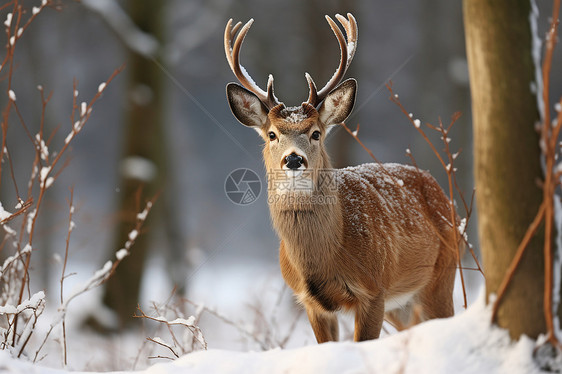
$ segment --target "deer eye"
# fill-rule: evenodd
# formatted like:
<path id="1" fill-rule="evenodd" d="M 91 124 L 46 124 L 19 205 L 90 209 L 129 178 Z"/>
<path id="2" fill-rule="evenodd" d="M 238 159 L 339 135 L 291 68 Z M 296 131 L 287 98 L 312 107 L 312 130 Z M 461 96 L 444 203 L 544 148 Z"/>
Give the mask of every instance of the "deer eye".
<path id="1" fill-rule="evenodd" d="M 319 131 L 314 131 L 311 136 L 312 139 L 314 140 L 318 140 L 320 139 L 320 135 L 321 135 Z"/>
<path id="2" fill-rule="evenodd" d="M 271 141 L 275 140 L 277 138 L 276 134 L 272 131 L 271 130 L 268 134 L 268 136 L 270 140 Z"/>

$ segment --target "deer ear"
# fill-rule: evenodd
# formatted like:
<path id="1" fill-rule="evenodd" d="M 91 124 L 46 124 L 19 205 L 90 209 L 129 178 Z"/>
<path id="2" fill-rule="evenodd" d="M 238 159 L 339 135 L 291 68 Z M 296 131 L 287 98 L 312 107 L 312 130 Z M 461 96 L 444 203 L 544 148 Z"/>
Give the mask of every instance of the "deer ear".
<path id="1" fill-rule="evenodd" d="M 341 83 L 328 94 L 320 106 L 318 110 L 320 120 L 328 127 L 339 124 L 344 121 L 351 113 L 354 105 L 357 86 L 356 79 L 350 78 Z"/>
<path id="2" fill-rule="evenodd" d="M 229 83 L 226 88 L 227 98 L 232 112 L 239 122 L 246 126 L 259 130 L 265 123 L 267 119 L 268 110 L 258 97 L 256 95 L 245 88 L 235 83 Z"/>

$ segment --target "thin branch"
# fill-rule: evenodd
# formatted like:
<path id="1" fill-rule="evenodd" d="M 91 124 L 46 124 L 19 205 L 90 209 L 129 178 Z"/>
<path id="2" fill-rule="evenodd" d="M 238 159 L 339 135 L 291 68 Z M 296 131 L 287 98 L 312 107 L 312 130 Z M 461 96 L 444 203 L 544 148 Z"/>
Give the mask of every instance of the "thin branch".
<path id="1" fill-rule="evenodd" d="M 495 322 L 499 305 L 512 278 L 516 270 L 529 243 L 533 237 L 542 221 L 545 213 L 545 206 L 544 203 L 540 205 L 539 210 L 533 221 L 527 230 L 517 250 L 515 255 L 506 272 L 497 292 L 497 296 L 492 309 L 492 322 Z"/>

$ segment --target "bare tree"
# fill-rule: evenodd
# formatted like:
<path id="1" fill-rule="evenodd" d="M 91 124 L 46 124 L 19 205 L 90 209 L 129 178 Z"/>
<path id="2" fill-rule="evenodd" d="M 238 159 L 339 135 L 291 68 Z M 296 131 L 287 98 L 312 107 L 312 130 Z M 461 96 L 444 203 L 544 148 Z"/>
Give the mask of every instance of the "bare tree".
<path id="1" fill-rule="evenodd" d="M 535 66 L 532 56 L 532 40 L 530 20 L 531 5 L 529 0 L 510 0 L 496 1 L 464 0 L 463 7 L 471 90 L 474 133 L 474 156 L 479 236 L 486 277 L 486 292 L 488 296 L 497 291 L 524 235 L 541 205 L 542 193 L 537 183 L 543 178 L 540 159 L 539 136 L 534 127 L 540 120 L 536 96 L 530 88 L 535 79 Z M 502 327 L 509 329 L 512 338 L 517 339 L 522 333 L 534 338 L 546 331 L 545 321 L 543 313 L 544 269 L 544 235 L 538 234 L 532 239 L 499 307 L 496 322 Z"/>

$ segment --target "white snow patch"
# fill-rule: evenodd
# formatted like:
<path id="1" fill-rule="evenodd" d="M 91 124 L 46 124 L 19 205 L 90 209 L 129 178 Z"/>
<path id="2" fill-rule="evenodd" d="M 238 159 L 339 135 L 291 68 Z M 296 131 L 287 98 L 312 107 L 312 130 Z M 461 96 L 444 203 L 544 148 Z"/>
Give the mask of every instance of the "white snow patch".
<path id="1" fill-rule="evenodd" d="M 541 60 L 542 42 L 541 38 L 539 35 L 538 26 L 539 10 L 535 0 L 531 0 L 531 10 L 529 15 L 529 19 L 531 28 L 531 48 L 532 56 L 535 67 L 535 81 L 531 83 L 531 91 L 536 94 L 536 98 L 540 116 L 541 118 L 541 122 L 544 122 L 545 104 L 543 100 L 542 93 L 543 88 Z"/>
<path id="2" fill-rule="evenodd" d="M 5 27 L 9 28 L 11 25 L 12 20 L 13 16 L 13 15 L 11 12 L 7 14 L 6 19 L 4 23 Z"/>
<path id="3" fill-rule="evenodd" d="M 138 232 L 137 230 L 133 230 L 129 233 L 128 238 L 129 236 L 129 240 L 134 241 L 138 236 Z"/>
<path id="4" fill-rule="evenodd" d="M 13 214 L 9 212 L 4 209 L 2 204 L 0 201 L 0 221 L 2 221 L 8 218 Z"/>
<path id="5" fill-rule="evenodd" d="M 150 160 L 146 158 L 138 156 L 131 156 L 122 160 L 120 164 L 120 170 L 123 177 L 132 179 L 136 179 L 141 181 L 148 182 L 155 178 L 157 174 L 157 168 L 155 164 Z"/>
<path id="6" fill-rule="evenodd" d="M 82 102 L 81 105 L 80 116 L 83 117 L 86 115 L 87 109 L 87 104 L 86 102 Z"/>
<path id="7" fill-rule="evenodd" d="M 467 310 L 452 318 L 434 320 L 421 324 L 410 329 L 381 339 L 359 343 L 348 342 L 316 344 L 295 349 L 275 349 L 263 352 L 240 352 L 217 350 L 200 351 L 186 355 L 172 362 L 160 363 L 138 373 L 186 373 L 194 374 L 205 373 L 323 373 L 327 374 L 352 373 L 430 373 L 434 374 L 455 373 L 482 373 L 537 374 L 541 372 L 533 360 L 534 341 L 524 336 L 517 342 L 512 342 L 506 330 L 490 325 L 490 308 L 484 305 L 484 294 Z M 62 374 L 63 370 L 45 369 L 22 360 L 12 359 L 7 351 L 0 351 L 0 359 L 3 369 L 9 372 L 24 372 Z"/>
<path id="8" fill-rule="evenodd" d="M 72 139 L 74 135 L 74 131 L 72 131 L 66 136 L 65 140 L 65 144 L 68 144 Z"/>
<path id="9" fill-rule="evenodd" d="M 136 215 L 137 220 L 144 221 L 146 218 L 148 213 L 148 209 L 145 209 L 141 212 Z"/>
<path id="10" fill-rule="evenodd" d="M 560 298 L 560 290 L 562 279 L 562 203 L 559 198 L 554 198 L 555 215 L 554 216 L 557 234 L 556 243 L 556 249 L 554 258 L 553 273 L 553 284 L 552 295 L 553 299 L 552 301 L 553 315 L 556 316 L 561 301 Z M 553 320 L 555 333 L 558 339 L 562 341 L 562 333 L 559 319 L 555 317 Z"/>
<path id="11" fill-rule="evenodd" d="M 41 159 L 45 161 L 48 159 L 49 153 L 48 147 L 46 145 L 43 139 L 42 138 L 40 133 L 39 133 L 35 136 L 38 146 L 39 144 L 40 156 L 41 154 Z"/>
<path id="12" fill-rule="evenodd" d="M 22 301 L 22 303 L 16 306 L 10 305 L 0 306 L 0 314 L 18 314 L 27 309 L 37 309 L 41 303 L 45 302 L 45 294 L 42 290 L 32 295 L 29 299 Z"/>
<path id="13" fill-rule="evenodd" d="M 29 214 L 27 218 L 27 233 L 31 233 L 31 231 L 33 227 L 33 223 L 35 216 L 36 212 L 36 208 L 29 213 Z"/>
<path id="14" fill-rule="evenodd" d="M 347 43 L 347 65 L 349 66 L 354 55 L 356 48 L 356 43 L 352 41 Z"/>
<path id="15" fill-rule="evenodd" d="M 123 259 L 128 255 L 129 255 L 129 251 L 127 249 L 123 248 L 116 252 L 116 257 L 119 261 Z"/>
<path id="16" fill-rule="evenodd" d="M 294 108 L 287 108 L 290 110 L 294 110 L 291 114 L 286 117 L 285 120 L 290 123 L 295 124 L 299 123 L 307 119 L 309 117 L 303 112 L 302 108 L 296 108 L 292 107 Z"/>
<path id="17" fill-rule="evenodd" d="M 52 177 L 48 177 L 49 174 L 51 170 L 50 166 L 45 166 L 41 168 L 40 174 L 40 178 L 41 184 L 45 186 L 45 188 L 49 188 L 52 184 L 54 182 L 54 178 Z"/>

